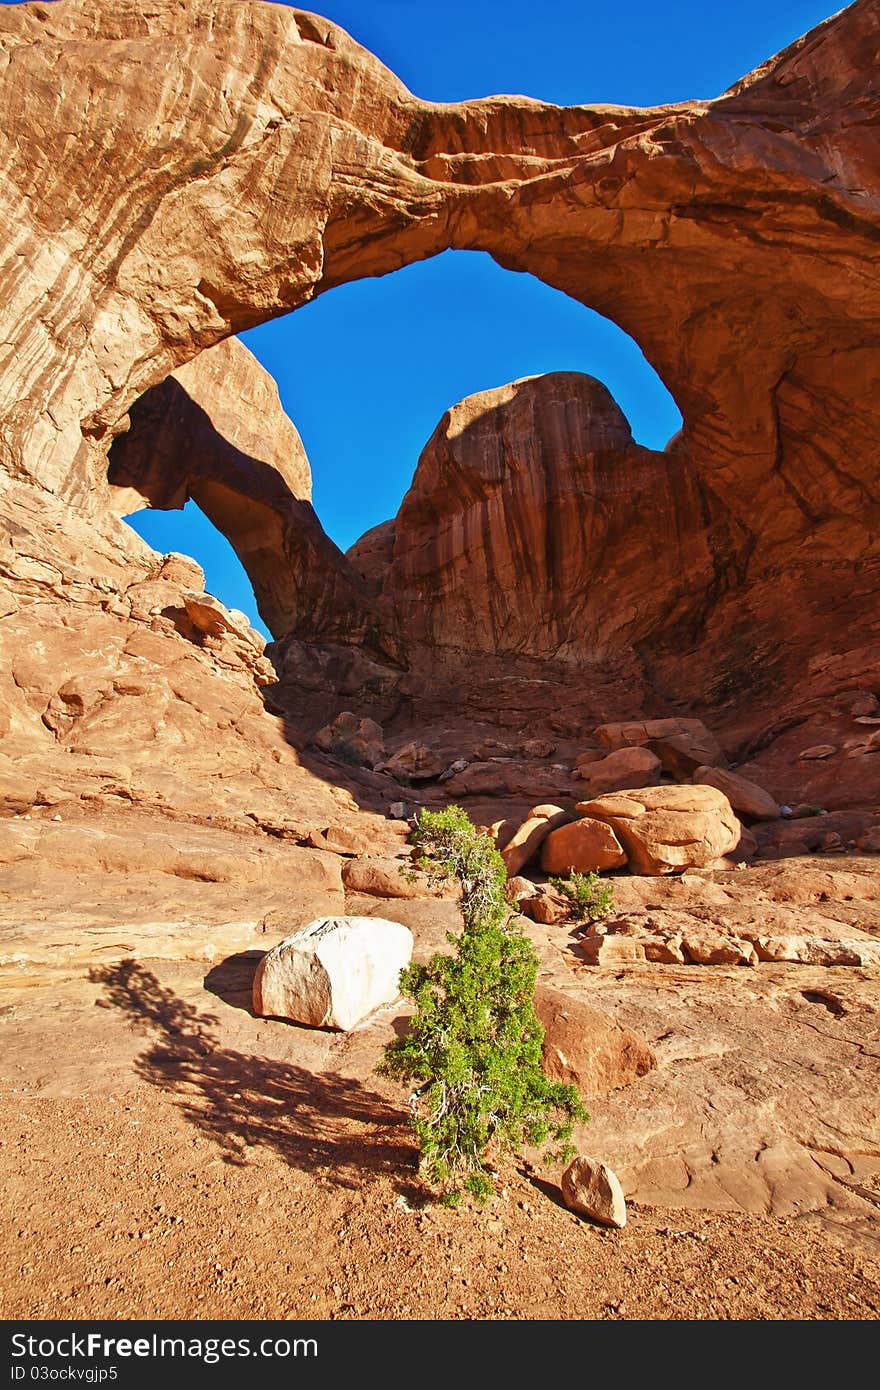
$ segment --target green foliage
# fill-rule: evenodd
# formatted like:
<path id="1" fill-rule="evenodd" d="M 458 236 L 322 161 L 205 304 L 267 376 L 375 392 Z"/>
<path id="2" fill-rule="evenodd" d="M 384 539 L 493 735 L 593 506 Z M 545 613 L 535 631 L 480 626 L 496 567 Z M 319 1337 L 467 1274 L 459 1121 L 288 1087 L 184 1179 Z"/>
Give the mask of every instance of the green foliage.
<path id="1" fill-rule="evenodd" d="M 586 923 L 602 919 L 614 912 L 614 893 L 613 884 L 600 878 L 599 873 L 591 872 L 583 874 L 573 870 L 569 878 L 550 877 L 550 884 L 571 903 L 569 919 L 579 923 Z"/>
<path id="2" fill-rule="evenodd" d="M 417 1007 L 407 1035 L 389 1044 L 379 1070 L 384 1074 L 417 1085 L 410 1098 L 411 1121 L 421 1150 L 423 1173 L 443 1190 L 444 1200 L 454 1205 L 466 1190 L 481 1204 L 494 1191 L 488 1155 L 517 1152 L 524 1142 L 540 1147 L 551 1140 L 565 1143 L 575 1122 L 589 1119 L 575 1088 L 550 1081 L 541 1069 L 543 1031 L 533 1007 L 538 962 L 530 943 L 514 920 L 505 893 L 506 867 L 490 838 L 476 830 L 463 810 L 454 806 L 441 812 L 421 811 L 414 839 L 421 852 L 419 866 L 434 884 L 454 879 L 461 885 L 462 935 L 448 935 L 455 955 L 435 954 L 427 965 L 410 965 L 401 976 L 401 990 Z"/>

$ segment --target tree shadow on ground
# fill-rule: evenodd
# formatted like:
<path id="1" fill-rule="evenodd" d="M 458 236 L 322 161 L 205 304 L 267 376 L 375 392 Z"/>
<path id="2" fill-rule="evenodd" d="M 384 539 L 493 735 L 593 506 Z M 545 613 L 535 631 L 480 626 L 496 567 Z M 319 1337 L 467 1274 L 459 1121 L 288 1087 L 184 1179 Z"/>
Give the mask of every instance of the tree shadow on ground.
<path id="1" fill-rule="evenodd" d="M 403 1112 L 355 1080 L 332 1074 L 317 1075 L 288 1062 L 240 1053 L 225 1046 L 217 1035 L 218 1018 L 184 1001 L 136 961 L 131 959 L 90 971 L 90 979 L 105 987 L 108 1004 L 119 1009 L 134 1027 L 154 1039 L 135 1061 L 136 1074 L 174 1099 L 184 1117 L 219 1146 L 227 1163 L 245 1167 L 250 1146 L 268 1146 L 293 1167 L 319 1174 L 336 1186 L 358 1190 L 366 1180 L 387 1176 L 398 1179 L 415 1170 L 417 1155 Z M 421 1189 L 406 1181 L 396 1184 L 406 1196 L 416 1196 Z"/>

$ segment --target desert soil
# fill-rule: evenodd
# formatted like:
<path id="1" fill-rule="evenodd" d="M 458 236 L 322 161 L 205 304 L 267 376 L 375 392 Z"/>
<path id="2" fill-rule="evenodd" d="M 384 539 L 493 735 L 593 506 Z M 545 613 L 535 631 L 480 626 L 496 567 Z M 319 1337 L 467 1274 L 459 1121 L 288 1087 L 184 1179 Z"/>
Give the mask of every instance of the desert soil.
<path id="1" fill-rule="evenodd" d="M 502 1171 L 497 1196 L 482 1210 L 466 1205 L 456 1211 L 425 1203 L 400 1090 L 370 1075 L 370 1063 L 389 1031 L 393 1007 L 345 1037 L 253 1018 L 246 1007 L 253 960 L 245 957 L 209 972 L 193 961 L 155 961 L 103 966 L 81 977 L 19 973 L 0 1018 L 4 1080 L 0 1105 L 3 1187 L 0 1251 L 2 1314 L 8 1319 L 62 1318 L 569 1319 L 875 1319 L 880 1311 L 880 1255 L 876 1227 L 828 1224 L 812 1213 L 780 1217 L 737 1211 L 704 1211 L 632 1202 L 624 1231 L 606 1231 L 566 1211 L 558 1191 L 559 1169 L 522 1160 Z"/>

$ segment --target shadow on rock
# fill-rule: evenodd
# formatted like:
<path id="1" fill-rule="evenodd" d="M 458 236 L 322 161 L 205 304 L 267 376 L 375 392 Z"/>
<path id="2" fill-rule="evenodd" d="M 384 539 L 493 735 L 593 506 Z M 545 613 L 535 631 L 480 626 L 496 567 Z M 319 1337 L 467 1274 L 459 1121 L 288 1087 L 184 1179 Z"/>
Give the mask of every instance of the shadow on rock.
<path id="1" fill-rule="evenodd" d="M 365 1180 L 385 1174 L 394 1177 L 413 1171 L 416 1157 L 404 1116 L 384 1099 L 355 1080 L 334 1075 L 317 1075 L 290 1063 L 244 1054 L 224 1046 L 216 1034 L 217 1018 L 183 1001 L 134 959 L 91 971 L 89 978 L 105 987 L 108 1005 L 118 1008 L 135 1028 L 152 1036 L 152 1043 L 135 1061 L 138 1075 L 174 1099 L 188 1121 L 198 1127 L 222 1149 L 227 1163 L 245 1166 L 249 1146 L 269 1146 L 294 1167 L 322 1174 L 331 1184 L 354 1189 L 362 1186 Z"/>

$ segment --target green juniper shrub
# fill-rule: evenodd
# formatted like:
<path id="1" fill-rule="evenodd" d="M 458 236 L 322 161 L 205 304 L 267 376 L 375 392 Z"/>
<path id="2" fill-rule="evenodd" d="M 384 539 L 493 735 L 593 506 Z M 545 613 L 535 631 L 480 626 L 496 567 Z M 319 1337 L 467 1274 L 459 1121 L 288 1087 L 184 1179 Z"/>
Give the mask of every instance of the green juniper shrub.
<path id="1" fill-rule="evenodd" d="M 388 1044 L 379 1072 L 415 1085 L 410 1098 L 411 1122 L 420 1147 L 422 1173 L 441 1189 L 443 1200 L 453 1206 L 466 1191 L 482 1204 L 494 1191 L 489 1156 L 517 1152 L 525 1142 L 540 1148 L 551 1140 L 564 1145 L 553 1157 L 564 1159 L 574 1151 L 566 1145 L 575 1122 L 590 1119 L 574 1087 L 551 1081 L 541 1069 L 543 1031 L 533 1007 L 538 960 L 504 896 L 507 876 L 504 862 L 488 836 L 477 831 L 462 808 L 451 806 L 440 812 L 421 811 L 413 838 L 421 853 L 418 866 L 434 885 L 455 879 L 461 887 L 462 934 L 448 936 L 454 955 L 435 954 L 426 965 L 412 964 L 401 974 L 401 992 L 417 1006 L 406 1036 Z"/>
<path id="2" fill-rule="evenodd" d="M 597 872 L 581 873 L 573 870 L 568 878 L 551 877 L 549 882 L 556 891 L 568 899 L 570 904 L 569 919 L 577 923 L 587 923 L 605 918 L 614 911 L 614 889 L 612 883 L 602 880 Z"/>

